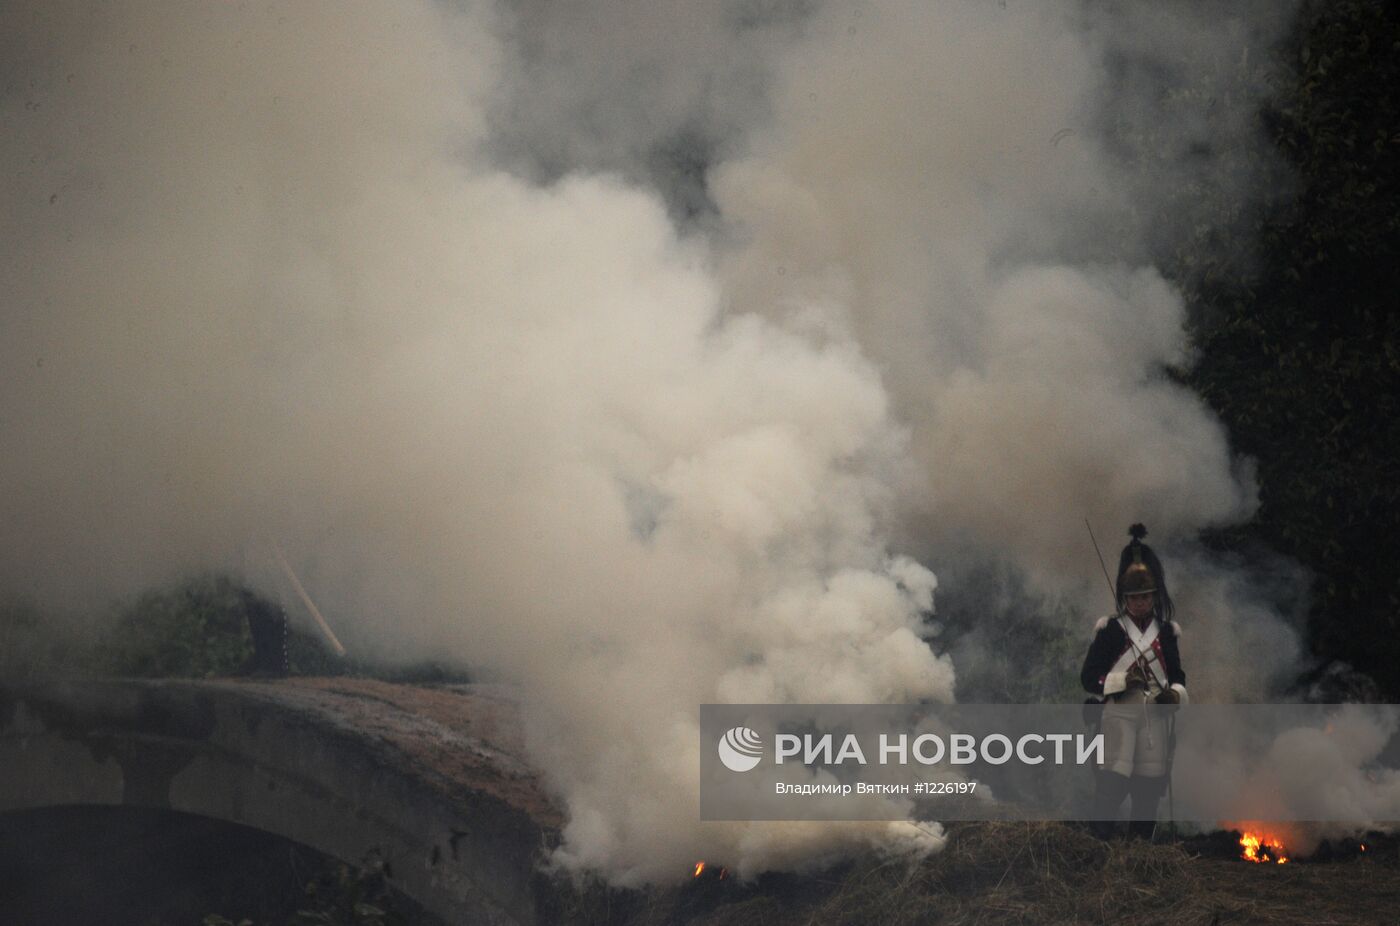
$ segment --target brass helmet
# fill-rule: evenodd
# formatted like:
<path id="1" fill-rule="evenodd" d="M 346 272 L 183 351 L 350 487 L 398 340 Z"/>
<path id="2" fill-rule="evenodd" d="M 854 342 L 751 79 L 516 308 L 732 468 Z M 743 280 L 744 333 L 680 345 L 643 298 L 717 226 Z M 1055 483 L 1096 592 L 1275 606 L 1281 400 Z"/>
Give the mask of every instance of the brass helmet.
<path id="1" fill-rule="evenodd" d="M 1124 572 L 1119 582 L 1120 593 L 1124 596 L 1156 592 L 1156 584 L 1150 569 L 1139 560 L 1129 565 Z"/>
<path id="2" fill-rule="evenodd" d="M 1146 527 L 1138 522 L 1129 527 L 1131 542 L 1124 547 L 1120 556 L 1116 593 L 1119 608 L 1123 608 L 1127 595 L 1154 593 L 1154 608 L 1161 619 L 1170 620 L 1174 612 L 1174 605 L 1170 596 L 1161 562 L 1154 551 L 1143 540 L 1147 534 Z"/>
<path id="3" fill-rule="evenodd" d="M 1129 595 L 1158 592 L 1159 583 L 1157 577 L 1160 567 L 1156 562 L 1155 555 L 1142 541 L 1148 532 L 1142 524 L 1133 524 L 1129 530 L 1131 542 L 1125 546 L 1120 557 L 1117 591 L 1120 600 Z"/>

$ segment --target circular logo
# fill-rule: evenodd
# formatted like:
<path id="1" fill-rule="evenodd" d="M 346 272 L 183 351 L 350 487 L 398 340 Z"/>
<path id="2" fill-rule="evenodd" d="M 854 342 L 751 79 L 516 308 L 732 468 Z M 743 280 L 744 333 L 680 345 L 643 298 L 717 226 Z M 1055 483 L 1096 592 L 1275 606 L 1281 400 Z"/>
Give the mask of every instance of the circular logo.
<path id="1" fill-rule="evenodd" d="M 761 761 L 763 751 L 761 737 L 754 731 L 746 727 L 736 727 L 727 731 L 719 742 L 718 751 L 722 763 L 732 771 L 741 772 L 751 770 Z"/>

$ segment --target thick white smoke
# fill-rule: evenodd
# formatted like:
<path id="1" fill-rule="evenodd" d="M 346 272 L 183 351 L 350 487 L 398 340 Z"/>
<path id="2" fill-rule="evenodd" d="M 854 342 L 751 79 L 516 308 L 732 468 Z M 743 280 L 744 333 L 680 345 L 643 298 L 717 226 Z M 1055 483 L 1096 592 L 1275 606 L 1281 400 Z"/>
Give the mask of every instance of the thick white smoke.
<path id="1" fill-rule="evenodd" d="M 1208 742 L 1208 755 L 1196 749 L 1179 754 L 1174 784 L 1181 808 L 1194 818 L 1219 819 L 1225 806 L 1248 819 L 1226 821 L 1233 829 L 1266 833 L 1282 841 L 1289 852 L 1300 857 L 1312 854 L 1322 840 L 1364 835 L 1368 830 L 1392 830 L 1400 813 L 1400 777 L 1387 753 L 1398 728 L 1394 708 L 1345 705 L 1331 713 L 1325 725 L 1304 722 L 1279 732 L 1224 725 Z"/>
<path id="2" fill-rule="evenodd" d="M 750 314 L 721 318 L 722 294 L 702 244 L 679 239 L 659 198 L 605 177 L 571 176 L 542 189 L 491 168 L 480 154 L 482 115 L 501 51 L 483 14 L 452 15 L 428 4 L 44 7 L 10 11 L 5 140 L 5 422 L 11 448 L 4 462 L 5 587 L 80 605 L 196 567 L 241 565 L 258 573 L 274 537 L 298 560 L 350 644 L 409 656 L 445 652 L 520 685 L 534 754 L 571 817 L 560 859 L 630 882 L 681 874 L 699 853 L 750 871 L 876 841 L 927 850 L 938 834 L 909 829 L 695 827 L 697 705 L 709 699 L 887 701 L 951 697 L 953 671 L 915 635 L 934 577 L 881 540 L 908 444 L 875 370 L 850 339 L 816 341 Z"/>
<path id="3" fill-rule="evenodd" d="M 954 669 L 917 637 L 935 579 L 908 555 L 992 547 L 1045 590 L 1087 595 L 1098 565 L 1083 554 L 1082 517 L 1116 527 L 1144 519 L 1167 541 L 1249 515 L 1255 488 L 1204 407 L 1160 370 L 1186 358 L 1181 300 L 1149 265 L 1123 262 L 1152 225 L 1135 185 L 1099 142 L 1109 50 L 1171 49 L 1101 28 L 1073 4 L 596 4 L 453 8 L 408 0 L 393 4 L 9 4 L 0 33 L 3 335 L 0 589 L 73 608 L 201 568 L 235 568 L 274 584 L 269 541 L 280 540 L 349 645 L 405 658 L 445 653 L 521 686 L 534 756 L 570 816 L 559 861 L 629 883 L 683 876 L 695 857 L 721 859 L 742 872 L 809 865 L 870 844 L 922 852 L 941 844 L 937 828 L 696 824 L 697 705 L 706 701 L 897 701 L 952 698 Z M 1291 664 L 1297 644 L 1269 613 L 1229 619 L 1249 590 L 1194 565 L 1192 611 L 1219 614 L 1215 629 L 1185 646 L 1221 699 L 1263 688 L 1223 668 L 1263 637 L 1271 668 Z M 677 191 L 640 186 L 678 139 L 704 152 L 680 200 L 706 217 L 683 234 L 672 223 Z M 1191 20 L 1134 32 L 1212 48 L 1221 33 Z"/>
<path id="4" fill-rule="evenodd" d="M 1286 7 L 1252 9 L 1247 20 L 1190 7 L 1089 9 L 1073 3 L 828 5 L 804 23 L 803 39 L 776 59 L 770 119 L 750 131 L 748 152 L 713 171 L 713 192 L 731 231 L 723 271 L 732 306 L 791 320 L 824 311 L 824 330 L 851 331 L 881 372 L 898 419 L 908 424 L 924 491 L 901 499 L 902 537 L 932 558 L 1000 559 L 1028 580 L 1030 590 L 1100 614 L 1108 600 L 1084 521 L 1094 521 L 1111 570 L 1129 522 L 1145 520 L 1168 560 L 1187 636 L 1187 668 L 1216 700 L 1261 698 L 1297 661 L 1297 636 L 1242 575 L 1223 568 L 1193 546 L 1200 529 L 1242 521 L 1255 510 L 1256 492 L 1250 461 L 1233 459 L 1223 428 L 1199 399 L 1165 372 L 1191 363 L 1182 298 L 1145 259 L 1155 235 L 1179 219 L 1153 210 L 1172 201 L 1176 187 L 1221 164 L 1214 182 L 1246 201 L 1259 193 L 1230 172 L 1241 157 L 1176 161 L 1175 153 L 1208 143 L 1237 150 L 1249 144 L 1248 104 L 1230 110 L 1206 95 L 1174 111 L 1185 123 L 1153 125 L 1153 136 L 1168 152 L 1145 176 L 1126 167 L 1103 128 L 1109 122 L 1141 131 L 1164 112 L 1163 90 L 1143 77 L 1201 69 L 1182 82 L 1191 88 L 1227 80 L 1240 56 L 1265 54 L 1289 19 Z"/>
<path id="5" fill-rule="evenodd" d="M 1186 359 L 1181 300 L 1151 267 L 1067 262 L 1064 255 L 1084 251 L 1098 224 L 1122 227 L 1127 184 L 1096 134 L 1097 104 L 1106 99 L 1103 46 L 1076 25 L 1073 5 L 950 5 L 864 7 L 864 16 L 835 6 L 811 25 L 807 42 L 785 60 L 775 92 L 776 124 L 757 133 L 754 157 L 726 165 L 716 183 L 721 205 L 748 233 L 731 269 L 744 307 L 781 307 L 841 293 L 861 339 L 887 377 L 930 482 L 926 506 L 936 520 L 1048 573 L 1089 575 L 1098 569 L 1081 542 L 1085 515 L 1120 530 L 1134 512 L 1163 536 L 1177 536 L 1249 514 L 1254 487 L 1234 471 L 1222 429 L 1190 392 L 1166 380 L 1162 368 Z"/>

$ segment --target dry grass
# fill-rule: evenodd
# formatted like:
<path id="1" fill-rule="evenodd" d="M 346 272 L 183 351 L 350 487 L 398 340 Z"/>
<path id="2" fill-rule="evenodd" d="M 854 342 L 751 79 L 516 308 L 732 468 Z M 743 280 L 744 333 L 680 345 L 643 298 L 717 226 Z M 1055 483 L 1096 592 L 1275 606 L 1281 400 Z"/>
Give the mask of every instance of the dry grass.
<path id="1" fill-rule="evenodd" d="M 950 825 L 948 848 L 916 865 L 873 859 L 816 877 L 776 876 L 748 886 L 722 882 L 695 883 L 675 890 L 612 897 L 606 914 L 594 903 L 574 906 L 567 921 L 627 926 L 860 926 L 865 924 L 962 926 L 1132 923 L 1136 926 L 1177 926 L 1377 924 L 1393 922 L 1400 905 L 1400 873 L 1394 860 L 1368 859 L 1335 864 L 1255 866 L 1233 860 L 1196 858 L 1177 845 L 1153 845 L 1140 842 L 1101 842 L 1080 828 L 1058 823 L 972 823 Z"/>
<path id="2" fill-rule="evenodd" d="M 1181 889 L 1192 860 L 1178 848 L 1140 843 L 1104 843 L 1082 830 L 1058 824 L 967 824 L 951 829 L 948 849 L 913 868 L 895 863 L 878 864 L 853 873 L 841 888 L 812 910 L 805 923 L 842 924 L 868 923 L 911 924 L 937 923 L 958 926 L 981 924 L 1044 924 L 1100 922 L 1179 924 L 1210 922 L 1200 904 L 1184 903 Z"/>

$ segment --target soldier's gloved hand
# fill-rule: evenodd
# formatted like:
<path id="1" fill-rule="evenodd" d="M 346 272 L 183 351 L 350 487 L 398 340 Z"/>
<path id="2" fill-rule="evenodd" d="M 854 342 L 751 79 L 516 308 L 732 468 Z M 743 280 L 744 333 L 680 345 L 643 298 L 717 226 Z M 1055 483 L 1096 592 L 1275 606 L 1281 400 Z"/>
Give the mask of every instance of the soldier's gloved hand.
<path id="1" fill-rule="evenodd" d="M 1134 664 L 1127 672 L 1125 676 L 1125 686 L 1126 690 L 1130 691 L 1135 689 L 1144 690 L 1148 688 L 1146 676 L 1140 664 Z"/>
<path id="2" fill-rule="evenodd" d="M 1156 698 L 1156 703 L 1164 705 L 1175 705 L 1180 703 L 1180 693 L 1175 689 L 1169 687 L 1160 692 Z"/>

